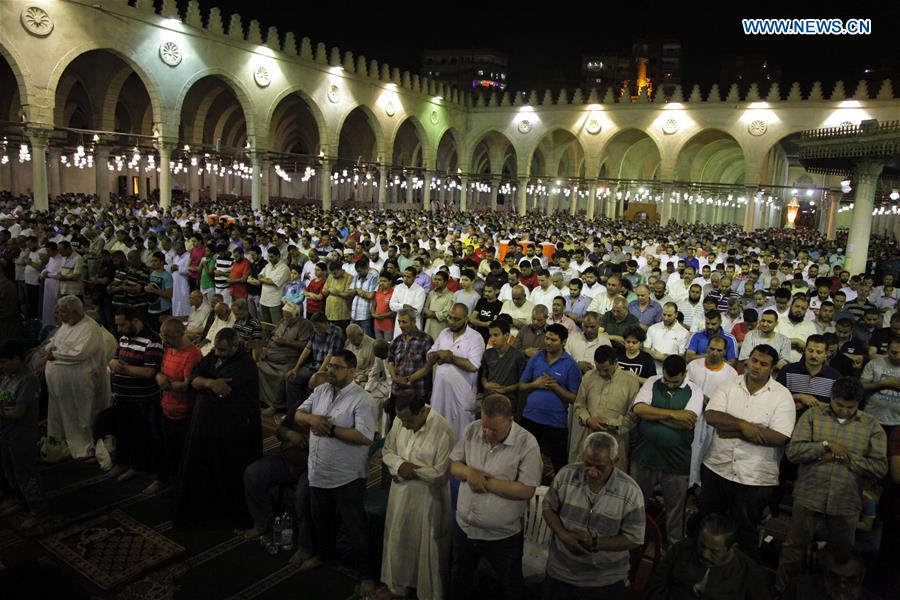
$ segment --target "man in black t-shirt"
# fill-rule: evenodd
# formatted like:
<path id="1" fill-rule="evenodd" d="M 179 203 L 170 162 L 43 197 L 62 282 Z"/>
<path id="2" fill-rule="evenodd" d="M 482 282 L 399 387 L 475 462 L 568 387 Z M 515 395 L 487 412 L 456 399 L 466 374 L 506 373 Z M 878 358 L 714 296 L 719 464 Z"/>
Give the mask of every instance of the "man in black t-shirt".
<path id="1" fill-rule="evenodd" d="M 894 313 L 891 318 L 889 327 L 880 328 L 875 330 L 869 341 L 869 356 L 871 360 L 878 355 L 886 355 L 888 346 L 891 340 L 900 336 L 900 313 Z"/>
<path id="2" fill-rule="evenodd" d="M 492 321 L 498 317 L 502 309 L 503 303 L 497 297 L 499 290 L 493 283 L 486 282 L 484 286 L 482 298 L 478 300 L 469 316 L 469 324 L 481 334 L 486 344 L 489 339 L 489 333 L 488 329 Z"/>

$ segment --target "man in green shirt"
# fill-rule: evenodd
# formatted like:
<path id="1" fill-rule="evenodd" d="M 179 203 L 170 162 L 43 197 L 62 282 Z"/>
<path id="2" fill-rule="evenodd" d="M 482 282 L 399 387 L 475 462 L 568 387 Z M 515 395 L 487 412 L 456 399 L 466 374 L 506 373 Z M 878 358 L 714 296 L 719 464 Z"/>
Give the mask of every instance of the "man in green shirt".
<path id="1" fill-rule="evenodd" d="M 703 392 L 699 387 L 686 379 L 686 363 L 680 355 L 670 355 L 663 362 L 663 374 L 649 378 L 636 395 L 632 410 L 640 420 L 637 429 L 637 444 L 632 455 L 632 475 L 644 493 L 645 500 L 650 498 L 657 483 L 661 486 L 666 508 L 666 529 L 670 547 L 681 540 L 684 532 L 684 513 L 690 472 L 691 450 L 695 425 L 698 417 L 703 412 Z"/>

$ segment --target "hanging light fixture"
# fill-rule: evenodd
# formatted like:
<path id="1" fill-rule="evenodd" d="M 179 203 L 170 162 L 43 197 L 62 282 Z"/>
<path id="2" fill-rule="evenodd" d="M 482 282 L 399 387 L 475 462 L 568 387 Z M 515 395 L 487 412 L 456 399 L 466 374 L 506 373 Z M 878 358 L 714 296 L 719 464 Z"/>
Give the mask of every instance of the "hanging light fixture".
<path id="1" fill-rule="evenodd" d="M 798 201 L 796 196 L 793 196 L 791 200 L 787 205 L 787 222 L 788 220 L 787 228 L 793 228 L 798 214 L 800 209 L 800 205 Z"/>

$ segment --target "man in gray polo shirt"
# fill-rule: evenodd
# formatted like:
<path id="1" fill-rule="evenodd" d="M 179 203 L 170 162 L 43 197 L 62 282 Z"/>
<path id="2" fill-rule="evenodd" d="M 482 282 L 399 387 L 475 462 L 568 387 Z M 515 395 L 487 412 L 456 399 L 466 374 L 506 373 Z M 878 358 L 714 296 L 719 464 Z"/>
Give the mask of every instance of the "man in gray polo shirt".
<path id="1" fill-rule="evenodd" d="M 357 364 L 355 355 L 349 350 L 341 349 L 330 356 L 326 365 L 327 382 L 318 386 L 295 413 L 295 422 L 308 425 L 310 429 L 308 472 L 312 518 L 315 526 L 317 555 L 309 558 L 301 564 L 300 570 L 314 569 L 335 558 L 338 512 L 347 531 L 354 554 L 354 561 L 362 577 L 360 594 L 374 592 L 374 570 L 368 559 L 368 538 L 363 501 L 366 488 L 368 449 L 375 437 L 370 394 L 353 381 Z"/>
<path id="2" fill-rule="evenodd" d="M 523 547 L 522 523 L 527 501 L 531 498 L 540 482 L 542 467 L 539 446 L 534 436 L 513 421 L 511 403 L 507 397 L 497 394 L 485 396 L 482 405 L 482 419 L 469 425 L 451 453 L 451 474 L 460 481 L 456 519 L 453 532 L 450 598 L 456 600 L 471 600 L 473 576 L 481 556 L 487 560 L 498 577 L 504 598 L 510 600 L 524 598 L 522 567 Z"/>
<path id="3" fill-rule="evenodd" d="M 645 518 L 643 494 L 635 481 L 615 466 L 618 456 L 618 442 L 610 433 L 594 432 L 585 439 L 582 461 L 567 465 L 556 475 L 543 502 L 543 517 L 554 534 L 550 548 L 543 597 L 558 600 L 587 598 L 624 599 L 625 583 L 629 568 L 629 551 L 640 546 L 644 540 Z"/>

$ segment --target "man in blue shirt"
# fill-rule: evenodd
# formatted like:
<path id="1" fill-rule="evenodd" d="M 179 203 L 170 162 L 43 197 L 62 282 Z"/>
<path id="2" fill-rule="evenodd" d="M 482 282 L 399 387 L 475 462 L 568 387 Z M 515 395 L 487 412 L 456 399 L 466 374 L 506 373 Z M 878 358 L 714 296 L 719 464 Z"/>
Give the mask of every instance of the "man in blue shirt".
<path id="1" fill-rule="evenodd" d="M 710 310 L 705 313 L 705 330 L 694 333 L 689 343 L 686 353 L 686 358 L 687 362 L 700 358 L 705 357 L 709 341 L 713 338 L 719 336 L 725 339 L 727 343 L 726 354 L 726 361 L 733 366 L 736 362 L 738 354 L 737 347 L 738 347 L 736 339 L 730 334 L 723 331 L 721 327 L 722 316 L 717 310 Z"/>
<path id="2" fill-rule="evenodd" d="M 542 452 L 549 457 L 556 473 L 567 464 L 568 405 L 573 404 L 582 378 L 581 371 L 576 361 L 563 349 L 569 333 L 562 324 L 551 324 L 545 330 L 545 348 L 537 352 L 528 362 L 520 380 L 520 390 L 528 395 L 521 425 L 537 439 Z"/>

